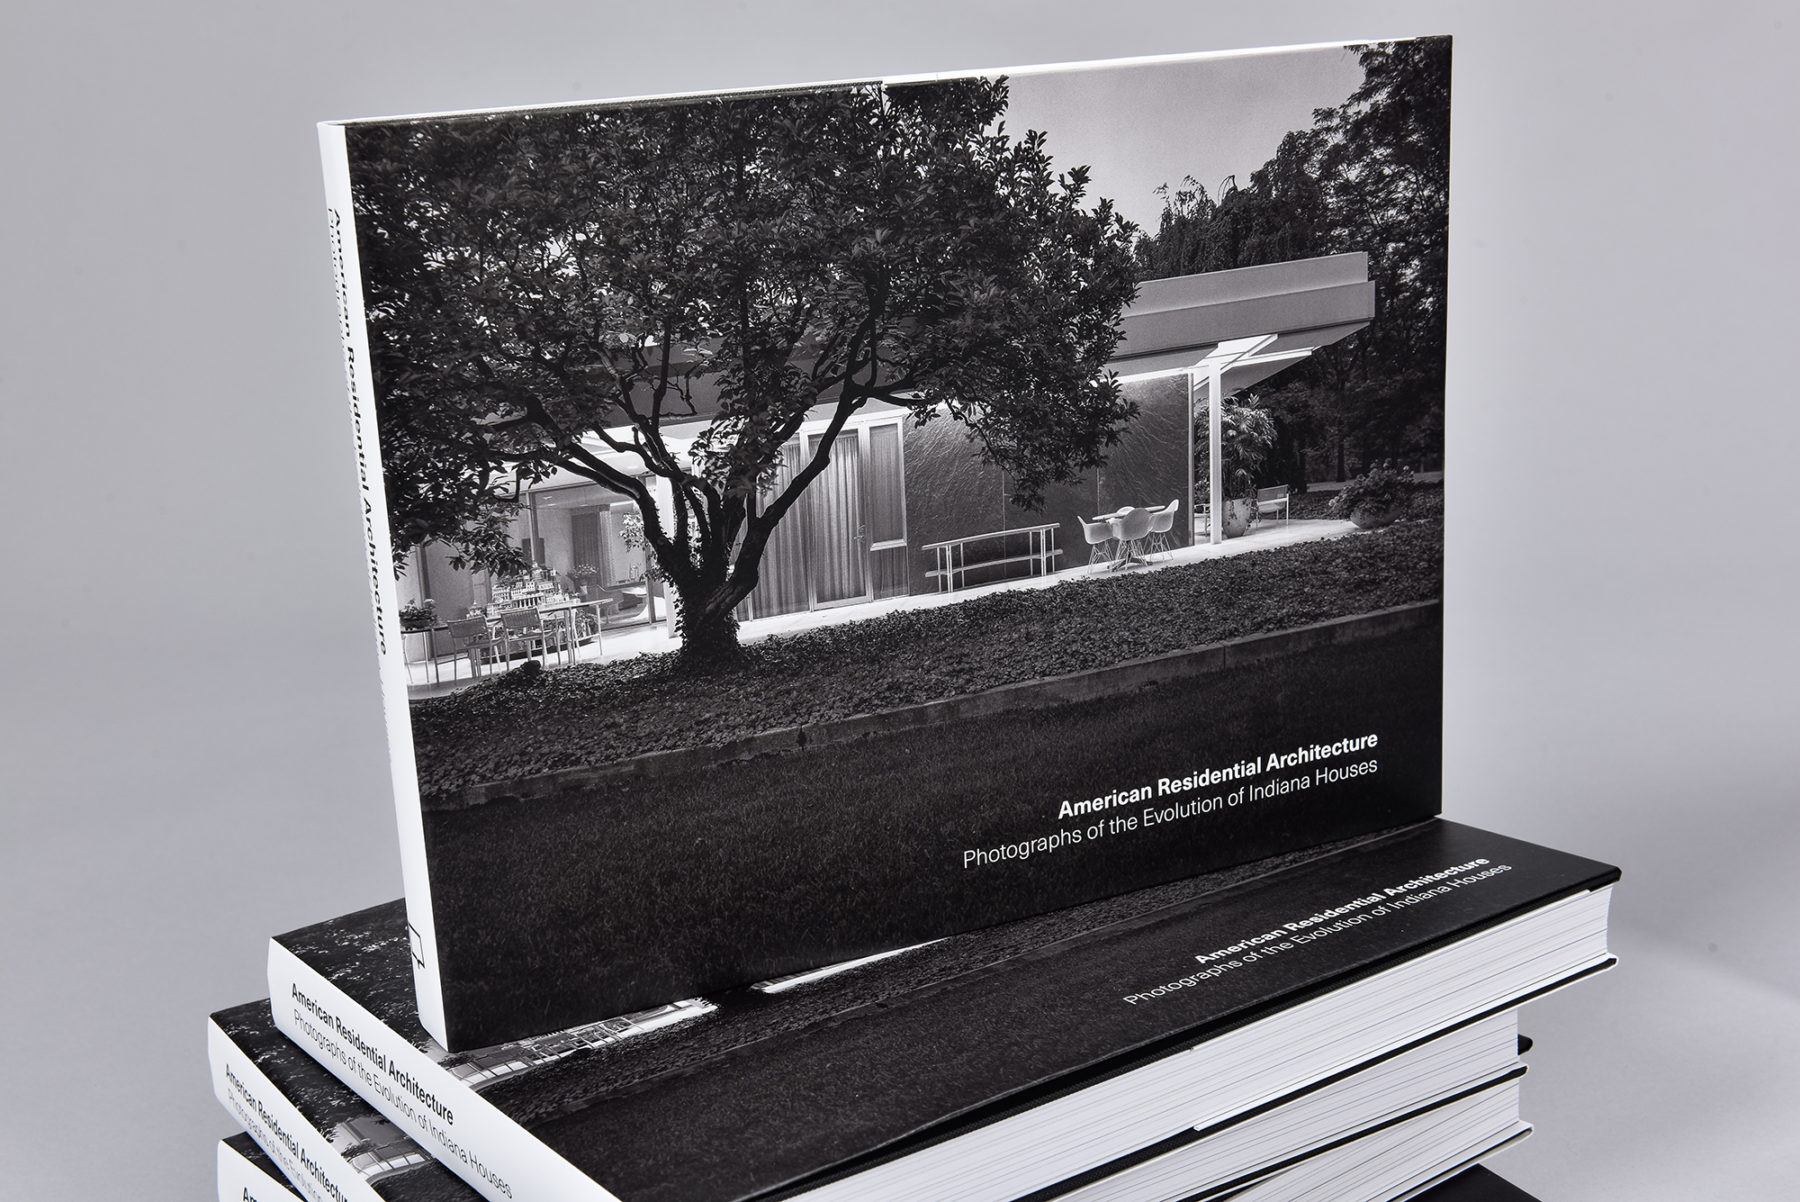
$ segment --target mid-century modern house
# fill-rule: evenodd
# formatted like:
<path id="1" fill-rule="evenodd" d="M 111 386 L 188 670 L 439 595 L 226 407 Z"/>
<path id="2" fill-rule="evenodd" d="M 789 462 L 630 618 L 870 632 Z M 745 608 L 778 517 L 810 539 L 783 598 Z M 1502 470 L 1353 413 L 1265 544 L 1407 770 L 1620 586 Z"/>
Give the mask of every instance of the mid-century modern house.
<path id="1" fill-rule="evenodd" d="M 1196 512 L 1220 512 L 1216 430 L 1213 462 L 1195 462 L 1193 415 L 1201 403 L 1251 387 L 1369 324 L 1376 302 L 1365 253 L 1346 254 L 1146 282 L 1123 318 L 1124 335 L 1111 365 L 1139 412 L 1103 466 L 1075 484 L 1051 489 L 1041 510 L 1027 513 L 1011 505 L 1000 469 L 982 464 L 962 425 L 947 419 L 916 426 L 902 408 L 872 403 L 853 416 L 834 447 L 830 466 L 772 538 L 762 568 L 762 583 L 745 604 L 750 619 L 942 589 L 948 583 L 980 583 L 978 575 L 944 581 L 937 544 L 1013 532 L 1019 539 L 990 539 L 988 544 L 1028 570 L 1085 569 L 1090 561 L 1080 519 L 1129 507 L 1155 508 L 1181 502 L 1169 539 L 1177 547 L 1194 541 Z M 513 533 L 535 562 L 561 578 L 584 566 L 608 589 L 643 595 L 644 556 L 621 537 L 621 520 L 637 510 L 627 498 L 572 475 L 540 481 L 526 496 Z M 484 573 L 453 570 L 446 549 L 433 545 L 418 550 L 400 584 L 403 605 L 431 596 L 442 615 L 487 602 L 490 584 Z M 784 473 L 793 472 L 825 423 L 824 409 L 789 448 Z M 1208 523 L 1199 537 L 1218 540 L 1220 523 Z"/>
<path id="2" fill-rule="evenodd" d="M 372 1183 L 428 1162 L 429 1156 L 396 1126 L 381 1114 L 360 1114 L 336 1124 L 330 1138 L 332 1149 L 348 1156 L 349 1163 L 365 1181 Z"/>

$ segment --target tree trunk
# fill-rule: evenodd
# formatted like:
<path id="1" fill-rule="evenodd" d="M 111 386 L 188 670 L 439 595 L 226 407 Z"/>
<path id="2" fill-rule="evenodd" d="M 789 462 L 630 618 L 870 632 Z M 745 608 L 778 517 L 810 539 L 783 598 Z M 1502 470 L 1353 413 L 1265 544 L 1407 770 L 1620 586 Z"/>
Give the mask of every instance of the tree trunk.
<path id="1" fill-rule="evenodd" d="M 729 598 L 729 585 L 678 590 L 673 598 L 681 641 L 679 654 L 681 665 L 692 671 L 709 672 L 734 664 L 743 657 L 738 635 L 738 621 L 735 611 L 737 601 Z"/>

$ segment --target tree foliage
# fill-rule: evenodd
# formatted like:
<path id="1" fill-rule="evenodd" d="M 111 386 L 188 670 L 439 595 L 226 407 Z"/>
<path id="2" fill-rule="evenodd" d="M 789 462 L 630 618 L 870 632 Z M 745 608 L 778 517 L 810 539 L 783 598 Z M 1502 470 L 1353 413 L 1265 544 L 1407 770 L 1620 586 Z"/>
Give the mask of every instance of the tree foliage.
<path id="1" fill-rule="evenodd" d="M 1179 189 L 1163 189 L 1164 208 L 1157 232 L 1139 240 L 1135 252 L 1142 280 L 1352 251 L 1368 252 L 1378 305 L 1375 322 L 1349 339 L 1319 350 L 1264 396 L 1277 417 L 1278 442 L 1270 473 L 1297 485 L 1322 468 L 1342 480 L 1350 467 L 1393 456 L 1420 466 L 1438 465 L 1442 457 L 1447 264 L 1451 50 L 1448 38 L 1359 46 L 1364 81 L 1341 106 L 1315 111 L 1312 129 L 1291 132 L 1244 187 L 1228 177 L 1213 196 L 1189 177 Z"/>
<path id="2" fill-rule="evenodd" d="M 948 413 L 969 427 L 982 457 L 1003 467 L 1022 504 L 1099 463 L 1131 409 L 1104 368 L 1117 341 L 1119 315 L 1135 291 L 1128 227 L 1105 200 L 1086 206 L 1086 169 L 1057 174 L 1037 132 L 1014 140 L 998 122 L 1007 101 L 1003 79 L 899 87 L 863 86 L 759 96 L 352 126 L 352 175 L 390 512 L 396 549 L 438 538 L 480 566 L 507 566 L 504 528 L 520 487 L 566 470 L 634 498 L 660 575 L 675 590 L 687 647 L 715 656 L 736 647 L 732 611 L 754 587 L 768 537 L 826 465 L 847 418 L 872 401 L 901 405 L 922 422 Z M 777 485 L 783 447 L 821 416 L 828 423 L 791 478 Z"/>

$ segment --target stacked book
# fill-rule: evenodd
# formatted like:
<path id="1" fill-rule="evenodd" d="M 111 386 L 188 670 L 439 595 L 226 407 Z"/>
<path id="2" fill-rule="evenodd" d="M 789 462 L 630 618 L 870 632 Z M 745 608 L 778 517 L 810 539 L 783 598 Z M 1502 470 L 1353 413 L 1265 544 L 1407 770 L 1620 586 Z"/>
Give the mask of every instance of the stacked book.
<path id="1" fill-rule="evenodd" d="M 215 1014 L 210 1035 L 215 1086 L 222 1101 L 309 1198 L 518 1197 L 728 1202 L 749 1198 L 1180 1199 L 1243 1191 L 1248 1198 L 1392 1198 L 1423 1187 L 1520 1137 L 1518 1005 L 1605 968 L 1609 867 L 1439 819 L 1329 850 L 1205 875 L 840 966 L 493 1047 L 450 1054 L 417 1024 L 403 906 L 398 902 L 277 937 L 270 947 L 271 998 Z"/>
<path id="2" fill-rule="evenodd" d="M 268 948 L 269 997 L 211 1016 L 214 1090 L 245 1132 L 218 1147 L 220 1200 L 535 1202 L 981 1202 L 1523 1198 L 1475 1163 L 1522 1138 L 1520 1005 L 1607 968 L 1608 865 L 1441 819 L 1441 509 L 1432 484 L 1378 463 L 1311 516 L 1257 478 L 1281 413 L 1242 391 L 1371 326 L 1376 288 L 1415 289 L 1430 276 L 1344 244 L 1329 171 L 1375 188 L 1372 108 L 1410 121 L 1403 191 L 1416 200 L 1448 153 L 1448 39 L 325 125 L 322 131 L 407 897 L 275 937 Z M 1225 211 L 1176 196 L 1153 237 L 1088 195 L 1090 168 L 1052 157 L 1059 115 L 1082 158 L 1124 136 L 1191 127 L 1175 96 L 1243 92 L 1229 118 L 1245 122 L 1330 67 L 1347 97 L 1277 152 L 1322 155 L 1311 255 L 1192 269 L 1162 236 Z M 1089 564 L 1058 564 L 1059 505 L 1092 512 Z M 1358 351 L 1365 365 L 1406 345 L 1408 380 L 1442 375 L 1411 329 Z M 1156 488 L 1177 493 L 1181 529 L 1122 499 Z M 1441 306 L 1388 299 L 1392 322 L 1442 323 Z M 1405 218 L 1425 245 L 1446 213 L 1413 204 Z"/>

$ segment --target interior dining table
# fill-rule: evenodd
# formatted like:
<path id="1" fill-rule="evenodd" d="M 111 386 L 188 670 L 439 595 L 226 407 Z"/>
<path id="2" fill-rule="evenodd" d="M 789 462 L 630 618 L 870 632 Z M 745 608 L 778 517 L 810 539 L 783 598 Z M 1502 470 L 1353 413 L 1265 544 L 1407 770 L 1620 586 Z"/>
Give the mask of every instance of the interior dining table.
<path id="1" fill-rule="evenodd" d="M 577 611 L 588 609 L 594 612 L 593 636 L 597 651 L 602 649 L 603 630 L 608 612 L 618 606 L 617 598 L 603 597 L 596 599 L 578 598 L 537 607 L 541 620 L 551 615 L 565 615 L 569 624 L 571 637 L 564 639 L 559 648 L 559 656 L 567 655 L 567 665 L 572 666 L 577 662 L 577 654 L 580 644 L 580 636 L 574 630 L 575 615 Z M 549 645 L 546 639 L 546 651 Z"/>

